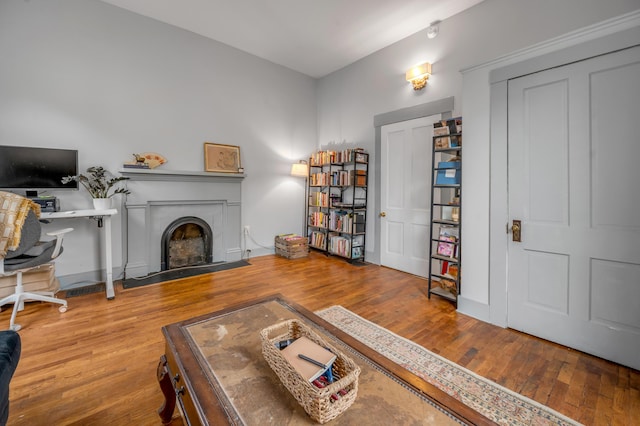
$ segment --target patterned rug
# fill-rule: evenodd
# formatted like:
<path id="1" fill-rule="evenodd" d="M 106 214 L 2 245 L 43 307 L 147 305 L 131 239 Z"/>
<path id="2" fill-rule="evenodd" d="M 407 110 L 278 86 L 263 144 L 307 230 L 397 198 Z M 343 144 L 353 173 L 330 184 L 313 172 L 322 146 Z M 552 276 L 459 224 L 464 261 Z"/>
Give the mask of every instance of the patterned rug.
<path id="1" fill-rule="evenodd" d="M 568 425 L 575 426 L 579 423 L 543 405 L 503 387 L 468 370 L 436 354 L 363 318 L 340 306 L 333 306 L 315 313 L 319 316 L 383 355 L 477 411 L 497 423 L 505 425 Z"/>

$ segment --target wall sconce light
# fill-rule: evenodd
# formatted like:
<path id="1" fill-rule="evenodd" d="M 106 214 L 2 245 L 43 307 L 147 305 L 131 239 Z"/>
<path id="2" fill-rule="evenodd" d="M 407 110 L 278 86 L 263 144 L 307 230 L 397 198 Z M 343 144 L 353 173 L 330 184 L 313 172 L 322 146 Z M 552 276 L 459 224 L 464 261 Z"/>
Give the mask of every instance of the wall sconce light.
<path id="1" fill-rule="evenodd" d="M 414 90 L 419 90 L 423 89 L 426 85 L 428 79 L 431 74 L 431 63 L 426 62 L 409 69 L 406 73 L 406 80 L 412 83 Z"/>
<path id="2" fill-rule="evenodd" d="M 294 163 L 292 166 L 291 171 L 291 175 L 297 177 L 308 177 L 308 165 L 306 161 L 301 159 L 298 163 Z"/>

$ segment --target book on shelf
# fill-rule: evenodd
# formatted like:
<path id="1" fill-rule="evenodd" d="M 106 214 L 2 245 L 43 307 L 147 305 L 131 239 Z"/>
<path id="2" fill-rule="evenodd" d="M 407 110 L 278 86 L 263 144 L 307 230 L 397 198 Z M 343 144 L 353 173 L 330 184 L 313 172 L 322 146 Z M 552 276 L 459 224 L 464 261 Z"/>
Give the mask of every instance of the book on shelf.
<path id="1" fill-rule="evenodd" d="M 326 238 L 324 233 L 316 231 L 311 232 L 310 241 L 311 246 L 324 250 L 326 246 Z"/>
<path id="2" fill-rule="evenodd" d="M 310 194 L 309 195 L 309 206 L 316 207 L 327 207 L 328 205 L 328 194 L 324 192 L 314 192 Z"/>
<path id="3" fill-rule="evenodd" d="M 327 226 L 327 221 L 328 215 L 323 212 L 320 211 L 316 212 L 311 212 L 309 215 L 309 226 L 312 226 L 326 228 Z"/>
<path id="4" fill-rule="evenodd" d="M 324 373 L 328 369 L 330 369 L 337 356 L 327 349 L 314 342 L 305 336 L 302 336 L 297 339 L 281 350 L 281 354 L 304 379 L 312 382 Z"/>
<path id="5" fill-rule="evenodd" d="M 366 207 L 365 203 L 356 202 L 352 203 L 348 202 L 334 202 L 332 207 L 348 208 L 346 207 L 350 208 L 361 209 Z"/>
<path id="6" fill-rule="evenodd" d="M 332 253 L 347 257 L 351 257 L 351 240 L 347 238 L 340 236 L 331 236 L 329 244 L 329 249 Z"/>
<path id="7" fill-rule="evenodd" d="M 457 228 L 452 227 L 442 226 L 440 229 L 439 237 L 437 247 L 437 254 L 443 256 L 453 258 L 456 256 L 456 249 L 457 245 L 455 244 L 458 240 L 459 233 Z"/>
<path id="8" fill-rule="evenodd" d="M 433 124 L 433 136 L 438 137 L 435 141 L 435 149 L 443 149 L 461 146 L 462 119 L 459 117 L 446 120 L 442 120 Z"/>
<path id="9" fill-rule="evenodd" d="M 124 163 L 123 166 L 123 168 L 127 168 L 144 169 L 149 169 L 151 168 L 149 164 L 147 163 Z"/>

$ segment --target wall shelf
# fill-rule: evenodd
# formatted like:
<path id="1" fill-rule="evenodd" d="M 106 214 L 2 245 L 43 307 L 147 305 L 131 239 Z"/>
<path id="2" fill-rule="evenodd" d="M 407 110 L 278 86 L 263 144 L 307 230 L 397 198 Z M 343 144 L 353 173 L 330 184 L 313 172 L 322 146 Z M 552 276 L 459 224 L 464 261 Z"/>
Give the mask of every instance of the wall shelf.
<path id="1" fill-rule="evenodd" d="M 186 171 L 159 169 L 145 169 L 123 168 L 117 171 L 123 176 L 127 177 L 131 180 L 144 181 L 178 181 L 201 182 L 211 181 L 224 182 L 242 181 L 247 176 L 244 174 Z"/>

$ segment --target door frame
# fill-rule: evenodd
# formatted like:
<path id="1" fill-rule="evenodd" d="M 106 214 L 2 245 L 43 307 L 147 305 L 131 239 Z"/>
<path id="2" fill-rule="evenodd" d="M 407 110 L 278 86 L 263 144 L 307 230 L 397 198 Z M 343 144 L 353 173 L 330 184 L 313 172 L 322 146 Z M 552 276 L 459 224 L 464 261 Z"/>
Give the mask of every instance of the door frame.
<path id="1" fill-rule="evenodd" d="M 442 99 L 429 102 L 418 105 L 380 114 L 374 116 L 375 139 L 374 154 L 375 152 L 374 172 L 373 176 L 370 175 L 369 179 L 373 178 L 375 189 L 375 198 L 374 203 L 368 203 L 373 205 L 374 211 L 367 211 L 368 217 L 374 217 L 374 237 L 375 247 L 372 256 L 367 260 L 375 264 L 380 265 L 381 255 L 381 220 L 379 216 L 381 209 L 381 168 L 382 164 L 381 151 L 382 141 L 381 130 L 383 126 L 409 120 L 440 114 L 442 119 L 452 118 L 454 107 L 454 96 Z"/>
<path id="2" fill-rule="evenodd" d="M 638 45 L 640 33 L 639 14 L 635 13 L 614 24 L 602 25 L 585 32 L 578 37 L 574 34 L 570 34 L 558 40 L 554 40 L 554 44 L 566 41 L 578 43 L 553 52 L 541 54 L 532 58 L 489 71 L 490 92 L 490 206 L 489 255 L 490 259 L 489 272 L 489 308 L 490 322 L 503 327 L 507 327 L 508 291 L 507 269 L 508 261 L 508 237 L 507 231 L 509 218 L 508 191 L 508 123 L 507 85 L 509 80 L 515 78 L 580 61 Z"/>

